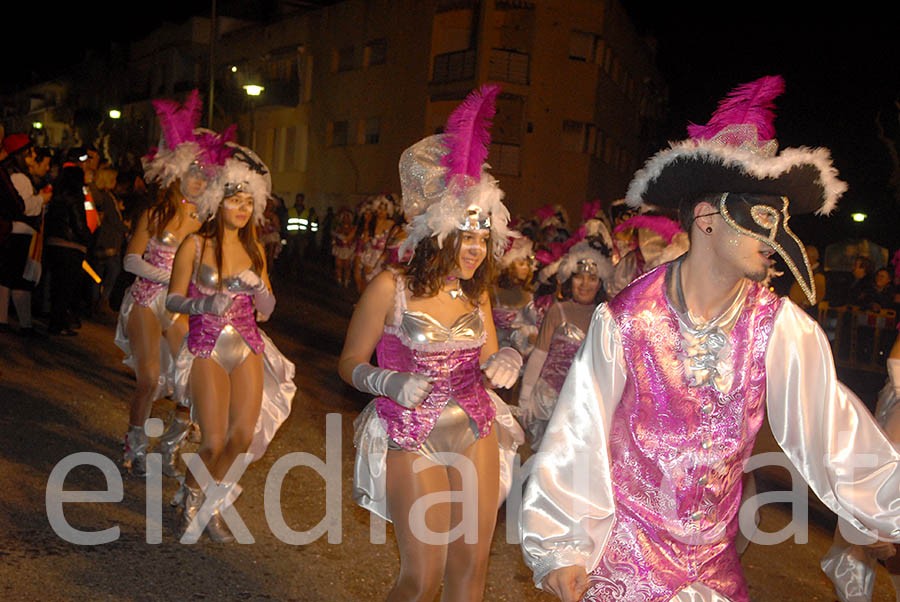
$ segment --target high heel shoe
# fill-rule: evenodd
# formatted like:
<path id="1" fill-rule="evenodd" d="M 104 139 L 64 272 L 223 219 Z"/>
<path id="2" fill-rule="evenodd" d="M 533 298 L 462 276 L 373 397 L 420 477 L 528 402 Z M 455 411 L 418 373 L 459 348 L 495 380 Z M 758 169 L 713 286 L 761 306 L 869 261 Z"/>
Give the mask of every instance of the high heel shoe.
<path id="1" fill-rule="evenodd" d="M 162 454 L 162 473 L 170 477 L 177 478 L 183 475 L 178 466 L 179 452 L 184 443 L 192 425 L 191 420 L 181 418 L 173 411 L 167 429 L 160 438 L 157 444 L 157 450 Z"/>
<path id="2" fill-rule="evenodd" d="M 124 443 L 123 466 L 133 475 L 139 477 L 146 477 L 146 456 L 149 445 L 149 438 L 142 427 L 131 425 L 124 439 Z"/>
<path id="3" fill-rule="evenodd" d="M 193 541 L 197 541 L 202 534 L 195 520 L 205 499 L 203 491 L 199 488 L 195 489 L 183 483 L 182 488 L 183 495 L 181 505 L 178 532 L 179 539 L 183 538 L 187 533 L 193 536 Z"/>

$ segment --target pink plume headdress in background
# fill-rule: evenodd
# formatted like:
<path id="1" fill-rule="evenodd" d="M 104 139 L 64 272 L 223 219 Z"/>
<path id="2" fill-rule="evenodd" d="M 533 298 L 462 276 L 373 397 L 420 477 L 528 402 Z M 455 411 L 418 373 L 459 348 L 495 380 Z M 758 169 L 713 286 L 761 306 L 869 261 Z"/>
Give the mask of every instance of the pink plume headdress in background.
<path id="1" fill-rule="evenodd" d="M 197 127 L 201 117 L 202 105 L 198 90 L 194 89 L 189 94 L 183 105 L 168 99 L 161 99 L 153 100 L 152 103 L 159 119 L 165 147 L 170 150 L 181 144 L 189 142 L 197 142 L 193 132 Z"/>
<path id="2" fill-rule="evenodd" d="M 652 230 L 661 236 L 667 243 L 671 243 L 674 236 L 683 231 L 678 223 L 664 216 L 644 215 L 636 215 L 622 222 L 614 228 L 614 234 L 630 228 L 640 228 Z"/>
<path id="3" fill-rule="evenodd" d="M 403 209 L 408 222 L 407 237 L 399 249 L 400 256 L 412 251 L 423 238 L 435 236 L 440 247 L 449 234 L 458 229 L 471 230 L 490 228 L 492 236 L 492 253 L 497 260 L 504 254 L 509 238 L 517 235 L 508 228 L 510 216 L 502 201 L 504 195 L 497 182 L 487 171 L 488 166 L 485 162 L 489 153 L 491 121 L 496 111 L 496 100 L 501 87 L 494 85 L 485 85 L 471 93 L 451 114 L 444 133 L 425 138 L 404 151 L 399 162 Z"/>

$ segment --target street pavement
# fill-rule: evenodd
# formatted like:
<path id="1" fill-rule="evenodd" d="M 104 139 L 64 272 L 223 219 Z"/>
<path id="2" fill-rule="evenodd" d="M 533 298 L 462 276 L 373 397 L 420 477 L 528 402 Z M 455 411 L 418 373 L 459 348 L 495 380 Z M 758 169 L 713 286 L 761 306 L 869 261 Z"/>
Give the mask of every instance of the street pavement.
<path id="1" fill-rule="evenodd" d="M 372 543 L 370 514 L 352 503 L 353 421 L 368 400 L 338 379 L 336 366 L 355 295 L 334 285 L 327 273 L 312 265 L 301 279 L 277 275 L 273 280 L 279 300 L 274 317 L 264 328 L 285 355 L 297 364 L 297 391 L 292 412 L 262 459 L 251 465 L 241 480 L 244 490 L 235 507 L 255 540 L 253 544 L 180 544 L 175 537 L 176 511 L 168 505 L 177 483 L 164 477 L 162 502 L 148 505 L 145 481 L 122 474 L 122 499 L 65 503 L 63 513 L 68 524 L 82 531 L 119 530 L 113 542 L 79 546 L 64 539 L 48 520 L 47 491 L 51 471 L 72 454 L 88 451 L 118 463 L 134 381 L 113 341 L 113 324 L 85 321 L 78 337 L 25 339 L 0 333 L 0 593 L 0 601 L 64 600 L 83 601 L 229 600 L 340 601 L 383 600 L 398 572 L 397 550 L 389 524 L 384 543 Z M 742 560 L 753 601 L 831 601 L 836 599 L 817 563 L 830 545 L 834 517 L 812 501 L 807 543 L 783 542 L 774 546 L 751 544 Z M 534 588 L 502 507 L 492 547 L 485 601 L 532 601 L 556 599 Z M 309 460 L 312 455 L 333 467 L 340 463 L 340 488 L 333 485 L 329 504 L 324 478 L 307 466 L 296 466 L 286 473 L 280 488 L 281 517 L 293 532 L 310 531 L 328 516 L 333 529 L 310 543 L 284 542 L 275 535 L 263 506 L 266 497 L 272 505 L 279 488 L 266 489 L 267 478 L 276 461 Z M 105 491 L 108 478 L 96 467 L 86 465 L 73 468 L 65 478 L 66 491 Z M 789 507 L 771 503 L 761 509 L 761 530 L 776 532 L 790 521 Z M 758 471 L 759 490 L 786 489 L 785 470 Z M 874 601 L 894 601 L 885 570 L 878 568 Z M 162 543 L 147 543 L 155 532 L 152 517 L 162 512 Z M 172 405 L 164 400 L 156 404 L 152 415 L 164 419 Z M 761 434 L 758 451 L 775 449 L 770 433 Z M 332 413 L 336 428 L 326 438 L 326 417 Z M 327 442 L 340 451 L 340 457 L 326 457 Z"/>

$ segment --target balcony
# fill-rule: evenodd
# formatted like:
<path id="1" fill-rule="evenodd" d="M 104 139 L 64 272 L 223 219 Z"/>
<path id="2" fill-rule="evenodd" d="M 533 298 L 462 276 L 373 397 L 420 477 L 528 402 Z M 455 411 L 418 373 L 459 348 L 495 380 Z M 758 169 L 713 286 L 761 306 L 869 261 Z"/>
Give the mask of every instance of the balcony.
<path id="1" fill-rule="evenodd" d="M 436 84 L 447 83 L 474 79 L 475 75 L 476 54 L 474 49 L 465 50 L 439 54 L 434 57 L 432 78 L 431 83 Z"/>
<path id="2" fill-rule="evenodd" d="M 508 82 L 518 84 L 529 85 L 530 54 L 510 50 L 495 48 L 490 53 L 489 75 L 488 76 L 491 80 Z"/>

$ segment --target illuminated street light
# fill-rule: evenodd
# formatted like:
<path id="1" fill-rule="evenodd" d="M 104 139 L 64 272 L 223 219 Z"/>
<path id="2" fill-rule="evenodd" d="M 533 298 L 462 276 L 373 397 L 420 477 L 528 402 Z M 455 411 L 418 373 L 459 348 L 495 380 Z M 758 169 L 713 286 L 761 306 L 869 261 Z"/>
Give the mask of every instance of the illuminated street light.
<path id="1" fill-rule="evenodd" d="M 249 96 L 258 96 L 266 89 L 262 86 L 254 84 L 248 84 L 243 86 L 243 88 Z"/>
<path id="2" fill-rule="evenodd" d="M 854 222 L 863 222 L 867 217 L 868 216 L 864 213 L 854 213 L 850 215 Z"/>
<path id="3" fill-rule="evenodd" d="M 121 118 L 121 113 L 119 110 L 113 109 L 109 111 L 109 117 L 113 119 L 117 119 Z"/>
<path id="4" fill-rule="evenodd" d="M 32 127 L 35 129 L 39 129 L 38 130 L 43 128 L 43 126 L 42 122 L 38 121 L 36 121 L 32 123 Z"/>
<path id="5" fill-rule="evenodd" d="M 236 73 L 238 70 L 237 66 L 231 66 L 230 70 L 231 70 L 232 73 Z"/>

